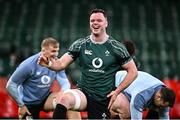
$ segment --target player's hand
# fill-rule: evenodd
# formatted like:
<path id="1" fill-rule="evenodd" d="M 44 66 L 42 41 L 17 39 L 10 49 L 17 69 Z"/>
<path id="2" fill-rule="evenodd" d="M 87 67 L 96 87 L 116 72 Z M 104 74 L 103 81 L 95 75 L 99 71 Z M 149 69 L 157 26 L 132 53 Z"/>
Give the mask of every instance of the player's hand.
<path id="1" fill-rule="evenodd" d="M 111 93 L 107 95 L 107 97 L 111 97 L 108 107 L 109 110 L 116 99 L 118 95 L 118 93 L 116 91 L 112 91 Z"/>
<path id="2" fill-rule="evenodd" d="M 42 54 L 41 54 L 39 58 L 38 59 L 38 64 L 44 67 L 49 67 L 50 59 L 49 58 Z"/>
<path id="3" fill-rule="evenodd" d="M 19 119 L 21 120 L 27 112 L 28 115 L 32 115 L 31 114 L 25 105 L 20 107 L 19 107 L 18 111 Z"/>

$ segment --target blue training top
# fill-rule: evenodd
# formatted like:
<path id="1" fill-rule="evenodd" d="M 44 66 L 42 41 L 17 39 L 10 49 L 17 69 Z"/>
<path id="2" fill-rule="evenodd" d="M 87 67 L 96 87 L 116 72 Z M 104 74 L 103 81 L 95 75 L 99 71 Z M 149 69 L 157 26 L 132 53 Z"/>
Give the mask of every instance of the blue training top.
<path id="1" fill-rule="evenodd" d="M 49 69 L 45 67 L 43 67 L 38 64 L 37 65 L 38 58 L 40 55 L 40 53 L 38 53 L 28 58 L 22 62 L 12 75 L 9 80 L 7 84 L 7 88 L 9 92 L 13 97 L 15 99 L 19 106 L 26 104 L 38 104 L 42 102 L 49 94 L 50 92 L 50 88 L 54 80 L 58 80 L 59 84 L 60 84 L 64 85 L 62 86 L 63 90 L 68 89 L 70 88 L 70 84 L 68 80 L 64 70 L 59 72 L 56 72 Z"/>
<path id="2" fill-rule="evenodd" d="M 153 102 L 153 96 L 158 90 L 164 86 L 165 86 L 163 82 L 162 82 L 158 79 L 148 73 L 142 71 L 138 71 L 138 75 L 136 79 L 131 83 L 129 87 L 128 87 L 124 90 L 125 96 L 126 94 L 130 101 L 130 103 L 131 119 L 142 119 L 142 113 L 143 109 L 147 108 L 152 109 L 158 112 L 159 113 L 159 117 L 163 119 L 169 119 L 169 109 L 168 107 L 163 109 L 161 109 L 155 106 Z M 115 86 L 117 87 L 122 81 L 126 75 L 128 73 L 125 71 L 118 71 L 116 75 L 115 82 Z"/>

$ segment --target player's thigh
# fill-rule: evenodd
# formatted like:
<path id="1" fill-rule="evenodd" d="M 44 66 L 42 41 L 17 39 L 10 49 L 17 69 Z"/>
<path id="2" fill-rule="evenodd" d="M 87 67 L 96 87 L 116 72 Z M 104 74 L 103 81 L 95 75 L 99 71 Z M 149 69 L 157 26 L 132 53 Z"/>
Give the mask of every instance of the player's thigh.
<path id="1" fill-rule="evenodd" d="M 44 110 L 47 111 L 53 111 L 55 107 L 54 103 L 55 105 L 56 103 L 55 102 L 57 98 L 57 95 L 58 97 L 61 93 L 62 95 L 62 92 L 52 92 L 48 97 L 45 102 L 44 106 Z"/>
<path id="2" fill-rule="evenodd" d="M 45 104 L 44 105 L 44 110 L 47 111 L 53 111 L 55 108 L 56 103 L 57 105 L 57 98 L 62 96 L 63 92 L 61 91 L 59 92 L 55 92 L 50 94 L 46 100 Z M 70 110 L 69 109 L 67 113 L 68 119 L 75 119 L 80 120 L 81 119 L 81 115 L 80 112 Z"/>
<path id="3" fill-rule="evenodd" d="M 113 119 L 114 118 L 117 116 L 119 116 L 119 113 L 112 111 L 112 109 L 110 109 L 111 118 Z"/>
<path id="4" fill-rule="evenodd" d="M 86 97 L 83 92 L 77 89 L 68 89 L 70 90 L 66 90 L 61 97 L 58 98 L 58 103 L 59 103 L 65 106 L 69 109 L 72 110 L 76 110 L 80 111 L 85 109 L 87 105 L 87 101 Z"/>
<path id="5" fill-rule="evenodd" d="M 84 93 L 78 89 L 76 89 L 77 93 L 79 94 L 81 102 L 80 100 L 80 106 L 79 110 L 81 111 L 86 109 L 87 105 L 87 99 Z"/>
<path id="6" fill-rule="evenodd" d="M 119 114 L 122 118 L 126 118 L 130 117 L 130 105 L 129 101 L 126 96 L 122 93 L 120 93 L 117 97 L 113 104 L 111 108 L 112 111 L 116 113 L 120 113 Z"/>

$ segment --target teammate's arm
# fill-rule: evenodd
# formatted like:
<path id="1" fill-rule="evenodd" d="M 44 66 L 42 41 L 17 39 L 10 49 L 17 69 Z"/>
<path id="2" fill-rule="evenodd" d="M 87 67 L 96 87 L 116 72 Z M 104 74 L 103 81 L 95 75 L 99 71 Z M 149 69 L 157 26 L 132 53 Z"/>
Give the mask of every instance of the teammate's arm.
<path id="1" fill-rule="evenodd" d="M 67 53 L 66 53 L 58 59 L 50 59 L 47 57 L 45 53 L 42 53 L 38 60 L 38 64 L 40 64 L 42 66 L 47 67 L 52 70 L 59 71 L 59 70 L 63 70 L 74 61 L 79 57 L 79 53 L 81 48 L 82 42 L 85 39 L 79 39 L 77 40 L 72 44 L 71 45 L 69 48 Z"/>
<path id="2" fill-rule="evenodd" d="M 63 56 L 58 59 L 50 59 L 48 58 L 43 54 L 42 53 L 38 60 L 38 64 L 40 64 L 42 66 L 50 68 L 49 69 L 57 71 L 65 69 L 67 66 L 73 62 L 73 58 L 69 54 L 65 53 Z"/>
<path id="3" fill-rule="evenodd" d="M 136 78 L 138 73 L 137 74 L 137 69 L 135 64 L 132 58 L 130 61 L 123 65 L 123 67 L 127 72 L 127 73 L 124 79 L 123 80 L 116 89 L 116 90 L 111 92 L 111 93 L 107 95 L 107 97 L 111 97 L 108 107 L 109 110 L 111 106 L 115 100 L 119 93 L 129 86 L 135 79 Z"/>
<path id="4" fill-rule="evenodd" d="M 27 65 L 24 63 L 20 65 L 15 71 L 10 78 L 6 86 L 7 90 L 12 97 L 14 98 L 17 103 L 19 107 L 18 114 L 19 112 L 19 116 L 20 120 L 27 112 L 30 116 L 31 113 L 28 110 L 24 104 L 23 99 L 22 101 L 22 97 L 23 95 L 22 90 L 19 89 L 21 84 L 31 75 L 31 69 L 30 69 L 31 67 Z"/>
<path id="5" fill-rule="evenodd" d="M 135 104 L 130 103 L 130 109 L 131 113 L 130 111 L 131 117 L 131 119 L 142 119 L 143 114 L 142 111 L 137 110 L 134 105 Z"/>
<path id="6" fill-rule="evenodd" d="M 124 79 L 120 84 L 115 91 L 117 94 L 118 94 L 130 85 L 135 79 L 136 78 L 138 73 L 137 74 L 137 69 L 135 64 L 133 60 L 134 59 L 131 60 L 127 63 L 123 65 L 123 67 L 127 72 L 127 73 Z"/>
<path id="7" fill-rule="evenodd" d="M 24 101 L 23 103 L 21 96 L 22 92 L 20 92 L 19 88 L 18 90 L 19 86 L 19 85 L 11 80 L 11 78 L 10 78 L 6 86 L 7 90 L 10 94 L 15 100 L 17 102 L 18 106 L 23 106 L 24 105 Z"/>
<path id="8" fill-rule="evenodd" d="M 31 72 L 30 67 L 25 65 L 26 64 L 21 64 L 15 71 L 11 76 L 6 86 L 7 90 L 10 94 L 16 101 L 18 104 L 18 106 L 23 106 L 24 104 L 22 100 L 22 97 L 21 96 L 23 95 L 22 91 L 17 88 L 30 76 Z"/>

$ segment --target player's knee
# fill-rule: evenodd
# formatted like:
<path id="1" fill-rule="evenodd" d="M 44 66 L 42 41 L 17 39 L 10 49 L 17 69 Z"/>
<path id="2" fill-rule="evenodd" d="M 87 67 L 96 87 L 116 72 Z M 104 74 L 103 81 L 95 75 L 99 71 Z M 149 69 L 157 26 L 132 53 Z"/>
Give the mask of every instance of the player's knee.
<path id="1" fill-rule="evenodd" d="M 61 104 L 65 106 L 67 109 L 71 109 L 73 106 L 74 101 L 72 100 L 74 100 L 72 95 L 69 93 L 63 93 L 65 94 L 61 94 L 63 95 L 59 97 L 57 101 L 57 104 Z"/>
<path id="2" fill-rule="evenodd" d="M 121 101 L 118 96 L 117 98 L 113 103 L 111 107 L 111 110 L 114 112 L 118 113 L 118 111 L 117 111 L 121 106 Z"/>
<path id="3" fill-rule="evenodd" d="M 81 108 L 81 101 L 82 103 L 81 98 L 79 94 L 76 90 L 74 90 L 68 89 L 70 90 L 66 90 L 63 94 L 58 101 L 58 103 L 63 105 L 67 107 L 68 109 L 75 110 L 80 110 Z"/>
<path id="4" fill-rule="evenodd" d="M 119 117 L 122 119 L 126 119 L 130 118 L 130 114 L 129 107 L 124 106 L 123 108 L 120 108 L 117 110 L 119 114 Z"/>
<path id="5" fill-rule="evenodd" d="M 110 110 L 113 112 L 117 113 L 117 111 L 118 107 L 117 104 L 113 103 Z"/>
<path id="6" fill-rule="evenodd" d="M 123 99 L 119 99 L 119 102 L 118 100 L 113 103 L 111 109 L 112 112 L 117 113 L 118 113 L 120 118 L 123 119 L 131 118 L 130 117 L 130 115 L 129 104 L 127 104 L 123 101 L 121 100 Z"/>
<path id="7" fill-rule="evenodd" d="M 119 116 L 119 118 L 124 119 L 130 119 L 130 114 L 124 113 L 120 113 Z"/>

